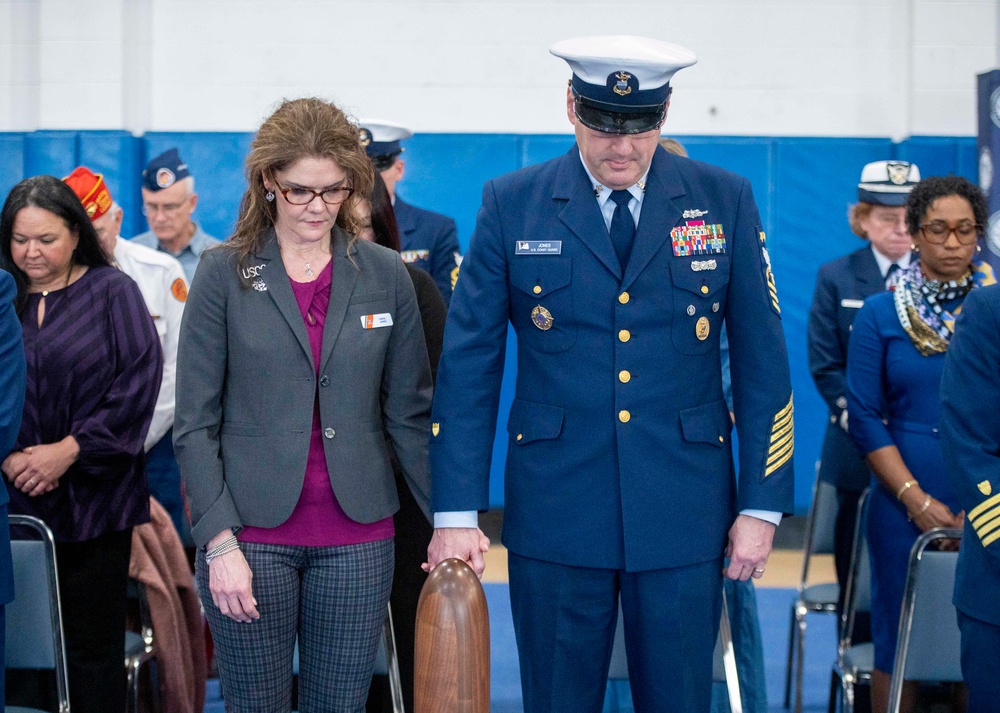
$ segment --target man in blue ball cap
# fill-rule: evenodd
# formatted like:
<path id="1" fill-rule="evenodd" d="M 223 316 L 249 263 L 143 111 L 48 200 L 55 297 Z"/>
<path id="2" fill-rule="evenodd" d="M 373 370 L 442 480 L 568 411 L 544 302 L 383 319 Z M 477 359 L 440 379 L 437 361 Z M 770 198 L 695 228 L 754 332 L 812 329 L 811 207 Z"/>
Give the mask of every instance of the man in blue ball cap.
<path id="1" fill-rule="evenodd" d="M 132 238 L 135 242 L 171 255 L 181 263 L 189 284 L 193 281 L 201 253 L 219 240 L 203 231 L 191 218 L 199 197 L 195 191 L 194 178 L 187 165 L 181 158 L 176 148 L 172 148 L 151 159 L 142 174 L 143 213 L 146 215 L 150 230 Z"/>
<path id="2" fill-rule="evenodd" d="M 509 325 L 517 332 L 517 384 L 508 424 L 503 541 L 508 550 L 511 603 L 519 652 L 525 711 L 601 711 L 618 610 L 621 603 L 633 699 L 637 711 L 707 711 L 710 703 L 713 648 L 719 623 L 721 576 L 742 580 L 763 575 L 779 517 L 792 509 L 793 408 L 781 313 L 765 235 L 748 180 L 717 168 L 668 153 L 658 146 L 675 72 L 696 62 L 686 48 L 642 37 L 612 36 L 569 39 L 551 47 L 573 69 L 565 104 L 577 143 L 565 156 L 489 181 L 449 312 L 435 398 L 430 452 L 434 485 L 435 534 L 428 553 L 428 567 L 455 555 L 482 572 L 487 541 L 477 526 L 476 511 L 488 508 L 488 479 Z M 730 343 L 734 411 L 739 428 L 739 488 L 734 478 L 730 415 L 722 391 L 719 337 L 725 323 Z"/>
<path id="3" fill-rule="evenodd" d="M 360 125 L 361 142 L 384 181 L 391 200 L 399 231 L 400 251 L 403 261 L 430 272 L 447 304 L 450 300 L 459 271 L 460 255 L 455 221 L 450 217 L 415 206 L 403 200 L 396 191 L 397 184 L 402 180 L 405 172 L 402 141 L 414 136 L 410 130 L 393 123 L 379 120 L 361 120 Z"/>

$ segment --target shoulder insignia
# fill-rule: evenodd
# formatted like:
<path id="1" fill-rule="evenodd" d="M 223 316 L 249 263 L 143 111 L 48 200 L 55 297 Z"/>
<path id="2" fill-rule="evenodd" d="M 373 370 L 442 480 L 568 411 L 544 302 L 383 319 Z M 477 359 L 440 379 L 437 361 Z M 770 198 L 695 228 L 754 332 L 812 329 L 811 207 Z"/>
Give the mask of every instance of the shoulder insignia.
<path id="1" fill-rule="evenodd" d="M 457 266 L 451 270 L 450 275 L 450 281 L 452 290 L 454 291 L 459 275 L 461 267 Z"/>
<path id="2" fill-rule="evenodd" d="M 978 490 L 985 496 L 989 496 L 992 491 L 992 486 L 990 480 L 985 480 L 977 485 Z"/>
<path id="3" fill-rule="evenodd" d="M 985 548 L 1000 538 L 1000 494 L 990 497 L 968 512 L 967 518 Z M 978 487 L 982 492 L 982 483 Z"/>
<path id="4" fill-rule="evenodd" d="M 789 402 L 775 414 L 769 440 L 767 458 L 765 468 L 764 477 L 769 476 L 787 463 L 792 457 L 794 450 L 794 411 L 793 402 L 790 395 Z"/>
<path id="5" fill-rule="evenodd" d="M 432 435 L 435 436 L 435 437 L 439 435 L 440 431 L 440 423 L 438 422 L 434 422 L 431 427 Z"/>
<path id="6" fill-rule="evenodd" d="M 171 293 L 176 300 L 180 302 L 186 302 L 188 292 L 187 291 L 187 286 L 185 282 L 182 278 L 176 278 L 171 285 Z"/>

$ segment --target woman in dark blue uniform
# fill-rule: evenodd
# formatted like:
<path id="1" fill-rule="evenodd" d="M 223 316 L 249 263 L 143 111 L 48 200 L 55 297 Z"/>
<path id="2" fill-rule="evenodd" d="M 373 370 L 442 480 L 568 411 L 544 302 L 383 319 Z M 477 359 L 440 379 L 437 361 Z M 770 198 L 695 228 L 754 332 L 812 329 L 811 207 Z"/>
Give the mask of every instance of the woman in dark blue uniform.
<path id="1" fill-rule="evenodd" d="M 990 268 L 976 257 L 976 245 L 988 217 L 986 201 L 980 190 L 963 178 L 953 176 L 924 179 L 912 190 L 907 206 L 907 223 L 919 260 L 897 274 L 889 292 L 870 297 L 856 318 L 848 352 L 848 407 L 852 417 L 850 433 L 875 476 L 867 521 L 872 574 L 872 632 L 875 649 L 875 668 L 872 681 L 872 710 L 886 710 L 897 637 L 897 629 L 910 548 L 921 532 L 937 527 L 961 527 L 962 518 L 956 494 L 945 469 L 938 434 L 940 408 L 939 387 L 947 350 L 956 318 L 970 289 L 995 282 Z M 917 691 L 915 684 L 905 684 L 902 712 L 914 711 Z"/>

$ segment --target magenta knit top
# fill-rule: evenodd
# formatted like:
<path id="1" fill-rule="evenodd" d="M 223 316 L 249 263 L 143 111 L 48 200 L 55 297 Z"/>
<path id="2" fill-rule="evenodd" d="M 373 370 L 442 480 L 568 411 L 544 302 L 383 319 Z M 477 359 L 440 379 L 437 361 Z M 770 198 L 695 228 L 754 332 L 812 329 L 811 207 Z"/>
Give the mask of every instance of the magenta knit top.
<path id="1" fill-rule="evenodd" d="M 392 538 L 394 534 L 393 517 L 368 524 L 356 523 L 346 515 L 337 500 L 331 485 L 325 457 L 317 394 L 315 402 L 310 444 L 302 493 L 291 515 L 285 522 L 274 528 L 245 527 L 238 536 L 239 541 L 299 546 L 343 546 Z M 314 281 L 307 283 L 290 282 L 305 324 L 318 377 L 324 326 L 329 302 L 332 280 L 332 259 Z"/>

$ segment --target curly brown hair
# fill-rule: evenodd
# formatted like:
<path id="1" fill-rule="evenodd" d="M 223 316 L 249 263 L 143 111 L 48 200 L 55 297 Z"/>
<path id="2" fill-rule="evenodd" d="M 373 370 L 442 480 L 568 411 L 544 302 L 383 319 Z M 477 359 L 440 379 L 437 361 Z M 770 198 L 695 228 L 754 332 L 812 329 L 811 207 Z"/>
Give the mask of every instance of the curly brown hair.
<path id="1" fill-rule="evenodd" d="M 850 206 L 848 210 L 848 218 L 851 229 L 854 234 L 863 239 L 868 239 L 868 235 L 862 226 L 862 222 L 870 216 L 875 204 L 864 202 L 860 202 Z"/>
<path id="2" fill-rule="evenodd" d="M 248 187 L 241 201 L 235 231 L 225 242 L 235 251 L 239 266 L 244 266 L 249 257 L 263 247 L 265 237 L 276 219 L 276 205 L 265 198 L 264 176 L 283 170 L 304 158 L 332 159 L 347 175 L 347 185 L 355 190 L 338 212 L 336 225 L 348 232 L 352 245 L 363 224 L 357 209 L 360 200 L 369 200 L 374 180 L 374 169 L 359 141 L 359 128 L 333 103 L 314 97 L 285 100 L 260 126 L 245 162 L 245 169 Z M 249 281 L 243 280 L 245 288 L 250 286 Z"/>

